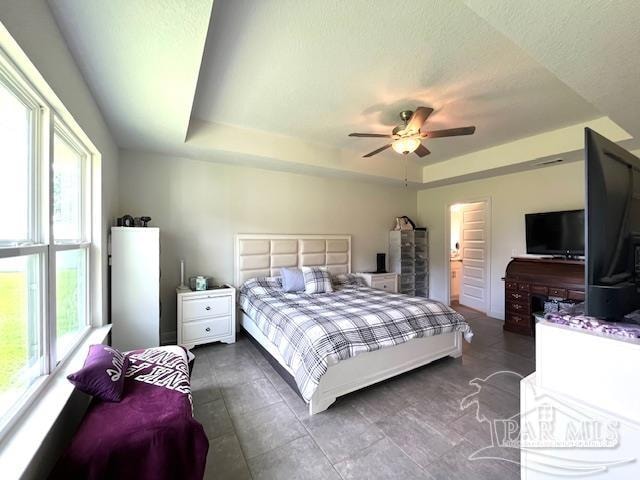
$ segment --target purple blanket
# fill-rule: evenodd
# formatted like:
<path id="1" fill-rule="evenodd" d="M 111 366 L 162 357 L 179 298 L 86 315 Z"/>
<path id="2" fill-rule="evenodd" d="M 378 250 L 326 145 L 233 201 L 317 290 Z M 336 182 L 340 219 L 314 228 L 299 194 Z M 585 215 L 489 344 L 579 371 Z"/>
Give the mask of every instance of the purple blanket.
<path id="1" fill-rule="evenodd" d="M 209 445 L 202 426 L 193 418 L 189 375 L 186 355 L 180 347 L 159 347 L 127 353 L 130 363 L 126 376 L 123 397 L 119 403 L 93 401 L 69 447 L 57 464 L 50 478 L 116 479 L 202 479 Z"/>

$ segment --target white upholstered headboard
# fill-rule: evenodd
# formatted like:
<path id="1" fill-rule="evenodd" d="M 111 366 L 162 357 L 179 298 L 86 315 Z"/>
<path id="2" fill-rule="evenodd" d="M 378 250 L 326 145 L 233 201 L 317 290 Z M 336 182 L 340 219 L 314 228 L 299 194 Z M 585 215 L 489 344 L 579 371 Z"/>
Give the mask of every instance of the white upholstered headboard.
<path id="1" fill-rule="evenodd" d="M 332 274 L 351 273 L 351 235 L 303 235 L 283 234 L 279 235 L 265 234 L 237 234 L 235 238 L 234 257 L 234 284 L 239 287 L 244 281 L 255 277 L 280 275 L 279 270 L 283 267 L 318 266 L 325 266 Z"/>

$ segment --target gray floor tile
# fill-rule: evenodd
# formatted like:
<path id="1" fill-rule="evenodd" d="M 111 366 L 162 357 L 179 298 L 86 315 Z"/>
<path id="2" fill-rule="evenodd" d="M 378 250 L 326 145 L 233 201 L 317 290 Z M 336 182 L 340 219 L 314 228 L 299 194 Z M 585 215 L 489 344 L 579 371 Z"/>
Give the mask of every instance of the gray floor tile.
<path id="1" fill-rule="evenodd" d="M 207 465 L 205 471 L 205 479 L 210 480 L 239 480 L 252 479 L 237 438 L 233 433 L 231 433 L 211 440 L 207 460 Z"/>
<path id="2" fill-rule="evenodd" d="M 283 401 L 263 408 L 248 414 L 236 417 L 234 423 L 236 431 L 246 458 L 250 458 L 260 455 L 290 442 L 307 434 L 306 430 L 295 415 Z"/>
<path id="3" fill-rule="evenodd" d="M 429 465 L 425 470 L 431 477 L 437 480 L 498 480 L 520 479 L 519 473 L 514 469 L 508 466 L 508 462 L 496 460 L 471 460 L 469 457 L 478 449 L 465 441 L 463 441 L 438 459 L 437 461 Z"/>
<path id="4" fill-rule="evenodd" d="M 405 453 L 388 438 L 384 438 L 373 445 L 361 451 L 356 456 L 334 465 L 343 479 L 365 479 L 372 480 L 376 479 L 387 480 L 394 479 L 403 480 L 428 478 L 419 466 L 412 461 Z"/>
<path id="5" fill-rule="evenodd" d="M 352 456 L 383 438 L 384 434 L 378 427 L 367 420 L 350 405 L 343 403 L 332 407 L 328 410 L 307 418 L 303 423 L 318 445 L 322 449 L 329 459 L 334 464 Z"/>
<path id="6" fill-rule="evenodd" d="M 310 417 L 309 412 L 309 408 L 308 404 L 304 402 L 296 392 L 295 392 L 287 385 L 288 388 L 282 388 L 279 393 L 289 407 L 300 420 L 304 420 Z"/>
<path id="7" fill-rule="evenodd" d="M 510 332 L 504 332 L 504 335 L 498 336 L 492 346 L 499 348 L 509 353 L 522 356 L 529 359 L 535 359 L 535 343 L 530 341 L 530 338 Z"/>
<path id="8" fill-rule="evenodd" d="M 398 412 L 398 398 L 390 387 L 384 383 L 380 383 L 352 393 L 343 398 L 346 401 L 368 420 L 373 423 Z"/>
<path id="9" fill-rule="evenodd" d="M 220 370 L 226 367 L 233 366 L 238 362 L 243 360 L 254 361 L 252 354 L 247 345 L 248 341 L 243 342 L 237 342 L 233 344 L 223 344 L 221 343 L 210 346 L 205 352 L 206 355 L 212 367 Z"/>
<path id="10" fill-rule="evenodd" d="M 250 412 L 281 401 L 280 396 L 268 379 L 263 377 L 259 379 L 225 388 L 222 391 L 225 401 L 226 406 L 232 417 L 246 414 Z"/>
<path id="11" fill-rule="evenodd" d="M 249 382 L 264 377 L 262 370 L 256 365 L 252 358 L 240 358 L 233 363 L 233 365 L 227 365 L 215 368 L 216 376 L 221 388 L 225 388 L 236 385 Z"/>
<path id="12" fill-rule="evenodd" d="M 191 382 L 191 387 L 193 402 L 194 404 L 202 404 L 220 399 L 222 395 L 215 376 L 211 371 L 208 375 L 196 378 L 192 377 Z"/>
<path id="13" fill-rule="evenodd" d="M 451 431 L 447 436 L 436 429 L 426 420 L 425 416 L 414 407 L 409 407 L 392 416 L 385 418 L 377 423 L 380 429 L 415 462 L 424 468 L 437 459 L 444 453 L 452 448 L 463 439 L 462 435 L 453 435 Z"/>
<path id="14" fill-rule="evenodd" d="M 276 390 L 281 391 L 285 389 L 290 389 L 291 387 L 289 385 L 276 371 L 267 361 L 266 365 L 262 365 L 261 369 L 264 374 L 270 381 L 276 389 Z"/>
<path id="15" fill-rule="evenodd" d="M 203 426 L 209 440 L 234 432 L 233 425 L 222 398 L 220 398 L 214 401 L 201 404 L 194 403 L 194 416 Z"/>
<path id="16" fill-rule="evenodd" d="M 468 382 L 484 379 L 495 371 L 510 370 L 526 375 L 535 369 L 535 344 L 533 338 L 503 332 L 501 322 L 460 307 L 476 334 L 472 344 L 463 343 L 463 356 L 457 359 L 447 358 L 360 391 L 341 397 L 326 411 L 312 417 L 308 416 L 308 407 L 275 371 L 258 350 L 242 336 L 232 345 L 214 344 L 195 348 L 196 361 L 192 377 L 195 416 L 203 423 L 211 442 L 206 478 L 250 478 L 249 469 L 254 478 L 338 478 L 336 468 L 344 478 L 426 478 L 486 479 L 519 478 L 518 451 L 511 449 L 504 451 L 494 448 L 489 452 L 514 462 L 491 460 L 469 460 L 468 456 L 475 451 L 492 445 L 489 424 L 477 422 L 473 408 L 460 409 L 461 400 L 478 389 Z M 500 418 L 518 410 L 519 378 L 513 375 L 493 375 L 477 396 L 483 414 L 489 418 Z"/>
<path id="17" fill-rule="evenodd" d="M 249 466 L 254 480 L 316 480 L 336 480 L 340 478 L 327 458 L 309 436 L 304 436 L 274 450 L 249 460 Z"/>

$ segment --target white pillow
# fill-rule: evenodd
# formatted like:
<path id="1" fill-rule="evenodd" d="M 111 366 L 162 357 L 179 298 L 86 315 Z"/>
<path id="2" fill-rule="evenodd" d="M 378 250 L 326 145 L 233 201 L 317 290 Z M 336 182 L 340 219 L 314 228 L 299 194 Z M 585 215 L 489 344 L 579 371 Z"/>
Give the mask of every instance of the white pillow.
<path id="1" fill-rule="evenodd" d="M 301 269 L 303 273 L 305 286 L 305 294 L 330 293 L 333 291 L 330 274 L 324 267 L 302 267 Z"/>

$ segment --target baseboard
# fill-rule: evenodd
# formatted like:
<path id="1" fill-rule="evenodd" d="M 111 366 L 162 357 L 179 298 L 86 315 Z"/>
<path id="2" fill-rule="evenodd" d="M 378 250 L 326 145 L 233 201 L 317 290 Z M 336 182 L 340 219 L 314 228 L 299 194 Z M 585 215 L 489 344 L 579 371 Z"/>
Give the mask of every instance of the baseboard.
<path id="1" fill-rule="evenodd" d="M 161 345 L 175 345 L 177 342 L 177 331 L 171 331 L 167 332 L 162 332 L 160 336 L 160 341 Z"/>

